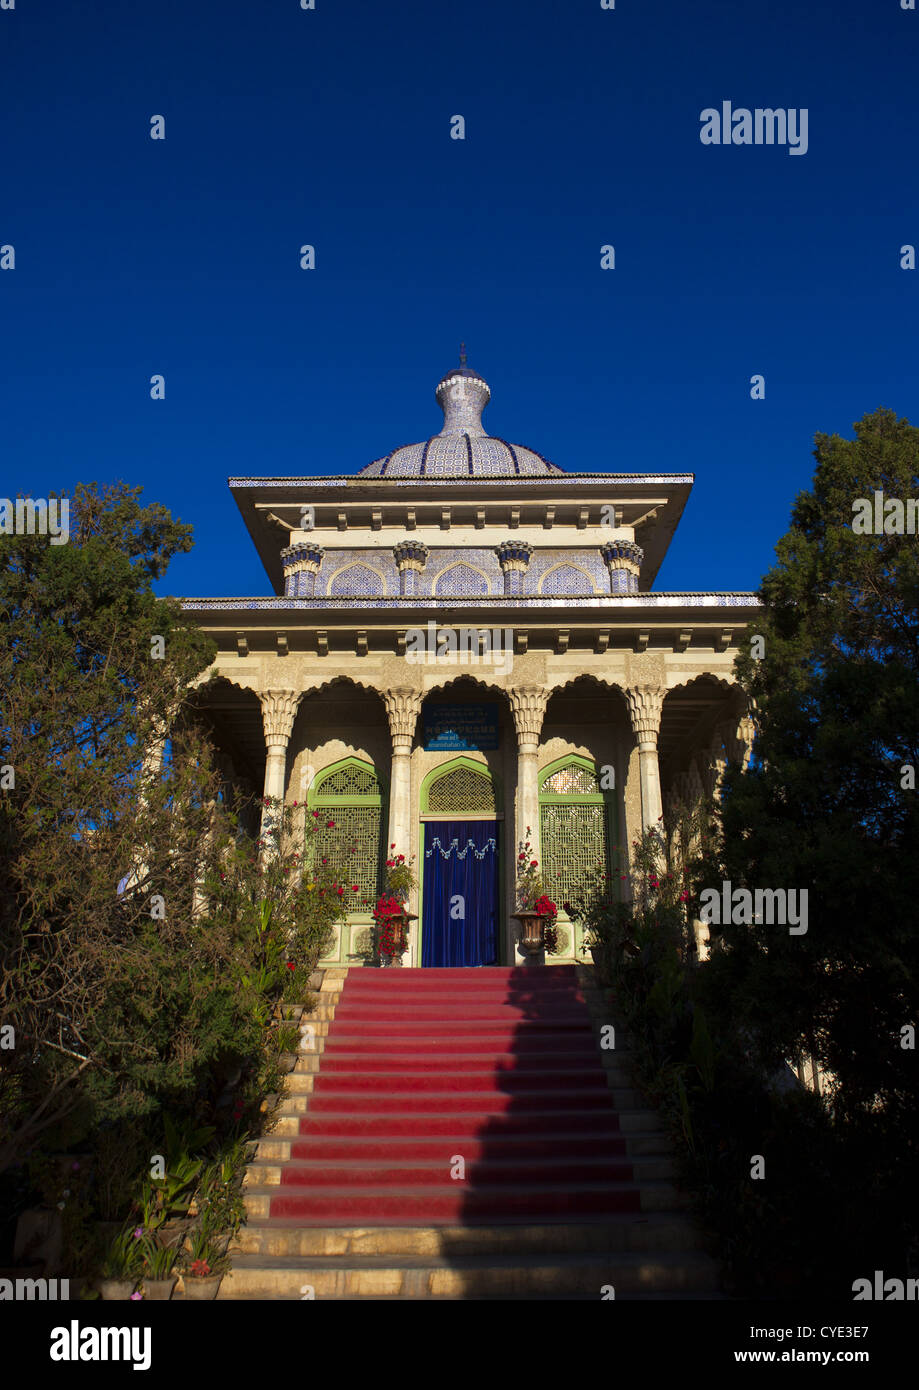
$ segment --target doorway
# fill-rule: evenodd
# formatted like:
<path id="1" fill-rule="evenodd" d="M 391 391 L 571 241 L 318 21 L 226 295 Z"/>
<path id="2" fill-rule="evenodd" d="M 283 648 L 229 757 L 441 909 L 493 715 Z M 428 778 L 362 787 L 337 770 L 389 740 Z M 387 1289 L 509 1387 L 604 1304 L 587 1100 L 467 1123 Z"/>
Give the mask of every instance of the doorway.
<path id="1" fill-rule="evenodd" d="M 422 967 L 488 966 L 498 961 L 499 879 L 499 837 L 497 820 L 425 820 L 422 914 Z"/>

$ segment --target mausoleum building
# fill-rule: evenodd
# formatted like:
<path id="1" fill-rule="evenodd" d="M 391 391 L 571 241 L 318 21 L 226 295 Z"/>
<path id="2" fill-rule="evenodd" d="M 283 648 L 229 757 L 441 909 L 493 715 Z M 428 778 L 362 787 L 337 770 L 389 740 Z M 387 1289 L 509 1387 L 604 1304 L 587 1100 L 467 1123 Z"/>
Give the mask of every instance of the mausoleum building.
<path id="1" fill-rule="evenodd" d="M 354 965 L 369 957 L 372 907 L 391 851 L 413 859 L 419 882 L 407 966 L 521 964 L 515 920 L 515 868 L 523 843 L 541 864 L 550 895 L 561 908 L 598 862 L 617 884 L 636 834 L 658 821 L 667 802 L 710 794 L 729 757 L 748 757 L 753 728 L 731 670 L 737 647 L 759 610 L 752 593 L 656 592 L 653 585 L 694 483 L 686 473 L 575 471 L 488 432 L 482 420 L 491 390 L 463 359 L 435 387 L 443 427 L 424 441 L 395 448 L 355 472 L 318 477 L 237 477 L 228 482 L 274 589 L 271 597 L 187 598 L 183 609 L 217 642 L 216 675 L 205 696 L 228 783 L 295 803 L 298 834 L 314 809 L 332 848 L 354 847 L 354 905 L 323 963 Z M 581 958 L 578 930 L 561 910 L 559 964 Z M 465 915 L 449 915 L 458 899 Z"/>

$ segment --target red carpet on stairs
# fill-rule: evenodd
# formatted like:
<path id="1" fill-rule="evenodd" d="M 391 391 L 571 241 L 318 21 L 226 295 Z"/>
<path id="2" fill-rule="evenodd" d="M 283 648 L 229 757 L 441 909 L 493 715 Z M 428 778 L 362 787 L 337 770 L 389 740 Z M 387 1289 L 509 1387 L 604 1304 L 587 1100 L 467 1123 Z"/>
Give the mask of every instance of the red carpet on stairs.
<path id="1" fill-rule="evenodd" d="M 641 1210 L 640 1193 L 574 966 L 525 969 L 355 970 L 348 974 L 323 1050 L 308 1107 L 270 1207 L 270 1217 L 312 1224 L 425 1225 L 579 1220 Z"/>

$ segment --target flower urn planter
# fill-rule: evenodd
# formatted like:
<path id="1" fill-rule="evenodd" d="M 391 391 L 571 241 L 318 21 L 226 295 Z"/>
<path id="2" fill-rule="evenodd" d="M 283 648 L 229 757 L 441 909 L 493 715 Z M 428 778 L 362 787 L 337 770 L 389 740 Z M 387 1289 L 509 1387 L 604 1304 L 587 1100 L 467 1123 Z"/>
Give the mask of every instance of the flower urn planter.
<path id="1" fill-rule="evenodd" d="M 403 966 L 402 955 L 408 950 L 408 933 L 409 925 L 412 921 L 417 920 L 417 916 L 404 910 L 399 913 L 390 915 L 389 920 L 394 926 L 394 940 L 397 950 L 392 953 L 381 953 L 381 958 L 384 968 L 399 968 Z"/>
<path id="2" fill-rule="evenodd" d="M 104 1301 L 129 1300 L 137 1284 L 137 1279 L 103 1279 L 100 1284 L 101 1299 Z"/>
<path id="3" fill-rule="evenodd" d="M 545 915 L 532 911 L 521 911 L 512 915 L 513 919 L 520 923 L 520 929 L 519 948 L 527 959 L 527 964 L 536 964 L 539 956 L 544 950 L 545 945 L 544 936 L 544 924 L 546 920 Z"/>
<path id="4" fill-rule="evenodd" d="M 143 1281 L 143 1290 L 145 1299 L 151 1301 L 170 1301 L 177 1281 L 176 1277 L 171 1276 L 164 1279 L 152 1279 Z"/>
<path id="5" fill-rule="evenodd" d="M 186 1276 L 184 1280 L 185 1298 L 200 1301 L 209 1301 L 215 1299 L 223 1276 L 202 1277 Z"/>

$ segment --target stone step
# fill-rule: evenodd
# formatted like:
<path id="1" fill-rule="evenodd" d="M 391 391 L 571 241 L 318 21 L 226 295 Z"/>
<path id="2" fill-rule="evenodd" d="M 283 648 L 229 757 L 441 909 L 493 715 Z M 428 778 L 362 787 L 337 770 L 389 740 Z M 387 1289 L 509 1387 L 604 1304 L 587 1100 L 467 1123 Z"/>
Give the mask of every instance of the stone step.
<path id="1" fill-rule="evenodd" d="M 428 1041 L 483 1037 L 510 1039 L 515 1043 L 539 1038 L 553 1044 L 556 1038 L 571 1038 L 581 1041 L 588 1041 L 596 1036 L 594 1021 L 584 1008 L 563 1018 L 503 1016 L 471 1018 L 463 1017 L 451 1018 L 443 1014 L 421 1017 L 409 1008 L 401 1009 L 394 1007 L 379 1011 L 379 1017 L 369 1017 L 360 1012 L 335 1017 L 336 1034 L 363 1039 L 403 1039 L 412 1045 L 418 1040 Z"/>
<path id="2" fill-rule="evenodd" d="M 259 1141 L 257 1159 L 261 1163 L 285 1163 L 292 1158 L 331 1162 L 346 1159 L 360 1159 L 365 1151 L 375 1161 L 456 1153 L 458 1144 L 469 1163 L 482 1156 L 514 1158 L 515 1153 L 547 1156 L 566 1156 L 576 1144 L 580 1152 L 594 1152 L 611 1157 L 658 1157 L 672 1153 L 672 1143 L 663 1131 L 615 1135 L 601 1133 L 579 1136 L 568 1133 L 561 1135 L 480 1136 L 468 1134 L 463 1138 L 444 1136 L 440 1138 L 328 1137 L 318 1133 L 312 1136 L 301 1136 L 299 1132 L 286 1137 L 272 1135 Z"/>
<path id="3" fill-rule="evenodd" d="M 267 1218 L 241 1228 L 236 1246 L 244 1254 L 322 1256 L 370 1255 L 408 1257 L 446 1257 L 454 1255 L 546 1255 L 612 1251 L 669 1251 L 675 1253 L 699 1248 L 699 1235 L 693 1222 L 678 1212 L 654 1212 L 646 1214 L 624 1213 L 586 1224 L 444 1226 L 436 1227 L 402 1226 L 304 1226 L 297 1220 Z"/>
<path id="4" fill-rule="evenodd" d="M 359 1111 L 322 1116 L 322 1130 L 327 1134 L 361 1133 L 366 1137 L 389 1134 L 392 1138 L 405 1131 L 397 1126 L 398 1117 L 383 1115 L 368 1116 Z M 602 1113 L 595 1113 L 590 1117 L 611 1132 L 626 1134 L 642 1131 L 663 1131 L 663 1123 L 657 1111 L 645 1108 L 631 1110 L 609 1111 L 610 1125 L 603 1124 L 606 1118 Z M 274 1120 L 272 1136 L 285 1137 L 310 1132 L 303 1130 L 301 1122 L 306 1119 L 310 1096 L 306 1094 L 292 1094 L 284 1097 Z M 429 1135 L 452 1134 L 458 1131 L 457 1116 L 448 1112 L 439 1116 L 431 1114 L 408 1117 L 416 1123 L 412 1132 Z M 463 1115 L 474 1127 L 468 1132 L 474 1135 L 481 1132 L 481 1126 L 488 1118 Z M 565 1132 L 583 1117 L 572 1113 L 563 1116 Z M 512 1132 L 511 1117 L 504 1117 L 501 1124 L 508 1133 Z M 527 1123 L 540 1117 L 535 1113 L 526 1116 Z M 310 1122 L 321 1119 L 311 1112 L 308 1118 Z M 558 1121 L 558 1115 L 553 1115 L 551 1120 Z"/>
<path id="5" fill-rule="evenodd" d="M 420 1053 L 388 1051 L 385 1055 L 345 1051 L 327 1042 L 320 1052 L 316 1049 L 300 1051 L 294 1074 L 317 1072 L 321 1064 L 324 1075 L 388 1076 L 401 1071 L 438 1074 L 446 1070 L 470 1074 L 490 1073 L 497 1068 L 504 1075 L 542 1072 L 575 1076 L 598 1065 L 621 1078 L 621 1084 L 630 1084 L 632 1075 L 631 1065 L 626 1054 L 595 1049 L 568 1053 L 535 1052 L 520 1054 L 513 1052 L 481 1053 L 467 1052 L 425 1056 Z"/>
<path id="6" fill-rule="evenodd" d="M 546 1087 L 536 1091 L 485 1090 L 481 1091 L 441 1092 L 430 1090 L 389 1090 L 352 1092 L 325 1088 L 321 1093 L 311 1094 L 314 1077 L 300 1073 L 300 1084 L 291 1087 L 286 1101 L 293 1106 L 299 1100 L 308 1101 L 311 1114 L 327 1116 L 360 1110 L 366 1115 L 401 1116 L 449 1113 L 499 1117 L 509 1115 L 526 1115 L 533 1111 L 560 1112 L 596 1109 L 608 1114 L 611 1103 L 614 1110 L 639 1108 L 645 1100 L 636 1089 L 570 1086 Z M 287 1079 L 293 1081 L 297 1073 Z"/>
<path id="7" fill-rule="evenodd" d="M 244 1182 L 247 1187 L 280 1186 L 321 1191 L 333 1186 L 372 1190 L 399 1187 L 441 1185 L 451 1179 L 454 1155 L 445 1150 L 438 1159 L 346 1159 L 329 1162 L 292 1159 L 283 1164 L 263 1161 L 261 1155 L 248 1167 Z M 621 1157 L 607 1155 L 576 1157 L 568 1159 L 531 1157 L 467 1160 L 470 1170 L 465 1180 L 455 1180 L 454 1187 L 470 1189 L 504 1183 L 537 1185 L 544 1181 L 556 1183 L 657 1181 L 673 1178 L 674 1172 L 673 1159 L 667 1156 Z"/>
<path id="8" fill-rule="evenodd" d="M 525 1005 L 528 1010 L 538 1012 L 558 1007 L 567 1008 L 572 1000 L 586 1001 L 592 1006 L 601 1006 L 612 1012 L 616 1011 L 604 993 L 594 988 L 574 984 L 570 987 L 546 989 L 538 992 L 527 992 L 510 989 L 456 987 L 448 985 L 435 989 L 402 989 L 362 988 L 348 983 L 340 991 L 347 1000 L 366 1002 L 372 1005 L 388 1003 L 396 1009 L 411 1008 L 428 1000 L 443 1002 L 448 1008 L 460 1011 L 469 1003 L 477 1001 L 500 1004 L 516 1003 Z"/>
<path id="9" fill-rule="evenodd" d="M 224 1300 L 244 1298 L 301 1299 L 305 1297 L 370 1298 L 393 1296 L 411 1299 L 526 1296 L 532 1294 L 578 1294 L 600 1300 L 611 1287 L 617 1296 L 655 1293 L 716 1291 L 716 1268 L 706 1256 L 694 1252 L 656 1253 L 607 1252 L 591 1254 L 558 1255 L 549 1259 L 538 1256 L 455 1255 L 448 1258 L 395 1259 L 391 1256 L 274 1256 L 269 1263 L 260 1255 L 239 1255 L 221 1284 L 218 1297 Z"/>
<path id="10" fill-rule="evenodd" d="M 314 1013 L 302 1017 L 299 1023 L 289 1020 L 284 1021 L 283 1026 L 296 1029 L 302 1026 L 309 1025 L 313 1030 L 315 1037 L 324 1039 L 328 1036 L 332 1018 L 319 1017 Z"/>
<path id="11" fill-rule="evenodd" d="M 340 1006 L 339 1001 L 341 997 L 336 994 L 321 994 L 315 1007 L 309 1014 L 301 1017 L 300 1026 L 320 1021 L 331 1021 L 336 1015 L 336 1011 Z"/>
<path id="12" fill-rule="evenodd" d="M 458 1072 L 453 1076 L 437 1073 L 438 1091 L 428 1090 L 424 1083 L 432 1079 L 431 1074 L 393 1071 L 386 1076 L 387 1098 L 407 1095 L 416 1087 L 414 1104 L 405 1106 L 408 1111 L 421 1102 L 419 1095 L 448 1095 L 452 1097 L 501 1094 L 516 1097 L 522 1102 L 542 1094 L 558 1095 L 560 1086 L 566 1085 L 565 1073 L 503 1073 L 500 1080 L 501 1090 L 479 1089 L 491 1074 Z M 327 1071 L 320 1066 L 316 1068 L 302 1067 L 298 1066 L 285 1078 L 286 1093 L 291 1096 L 315 1093 L 325 1098 L 361 1097 L 375 1095 L 360 1072 L 354 1075 Z M 641 1106 L 644 1098 L 636 1088 L 620 1084 L 626 1079 L 618 1069 L 608 1069 L 597 1066 L 595 1076 L 578 1071 L 568 1084 L 578 1094 L 594 1090 L 605 1096 L 611 1090 L 613 1106 L 617 1109 L 633 1109 Z"/>
<path id="13" fill-rule="evenodd" d="M 577 1220 L 590 1215 L 605 1216 L 619 1212 L 677 1211 L 686 1206 L 686 1196 L 667 1181 L 648 1181 L 640 1183 L 611 1181 L 579 1184 L 577 1188 L 564 1185 L 506 1185 L 458 1189 L 456 1184 L 362 1190 L 353 1186 L 301 1189 L 290 1186 L 244 1185 L 243 1198 L 249 1218 L 257 1221 L 270 1216 L 300 1220 L 303 1225 L 369 1223 L 376 1225 L 429 1225 L 514 1223 L 521 1220 L 533 1225 L 548 1220 Z"/>
<path id="14" fill-rule="evenodd" d="M 383 1039 L 380 1034 L 350 1033 L 338 1020 L 333 1033 L 328 1039 L 328 1052 L 385 1061 L 390 1053 L 420 1056 L 436 1063 L 438 1059 L 471 1055 L 511 1055 L 522 1060 L 531 1056 L 548 1056 L 562 1059 L 596 1055 L 629 1056 L 629 1049 L 617 1038 L 618 1047 L 612 1048 L 602 1046 L 600 1032 L 586 1027 L 561 1034 L 533 1031 L 524 1035 L 513 1029 L 475 1030 L 463 1033 L 451 1028 L 437 1033 L 428 1028 L 419 1034 L 390 1033 Z"/>

